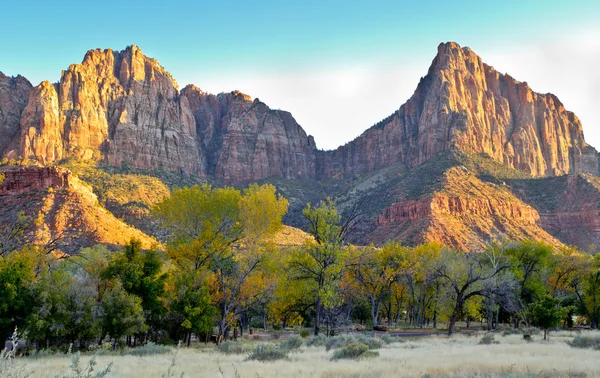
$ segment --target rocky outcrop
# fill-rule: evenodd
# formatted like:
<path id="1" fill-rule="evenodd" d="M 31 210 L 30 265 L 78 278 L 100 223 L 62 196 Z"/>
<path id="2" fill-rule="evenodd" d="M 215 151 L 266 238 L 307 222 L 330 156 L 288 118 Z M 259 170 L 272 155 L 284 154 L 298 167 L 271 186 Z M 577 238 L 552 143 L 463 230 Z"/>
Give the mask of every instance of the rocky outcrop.
<path id="1" fill-rule="evenodd" d="M 3 167 L 0 172 L 5 177 L 0 185 L 0 229 L 6 224 L 14 225 L 20 217 L 26 216 L 25 242 L 58 250 L 68 254 L 77 253 L 82 247 L 90 247 L 100 243 L 116 246 L 124 245 L 132 238 L 140 239 L 146 249 L 158 244 L 155 239 L 126 224 L 102 207 L 89 186 L 82 182 L 67 169 L 58 167 Z"/>
<path id="2" fill-rule="evenodd" d="M 29 81 L 22 76 L 10 77 L 6 76 L 0 71 L 0 157 L 14 158 L 18 157 L 18 149 L 21 115 L 28 102 L 29 93 L 33 87 Z"/>
<path id="3" fill-rule="evenodd" d="M 543 229 L 540 224 L 540 215 L 534 208 L 520 200 L 507 188 L 482 181 L 463 167 L 453 167 L 445 173 L 438 188 L 433 193 L 418 200 L 409 200 L 396 203 L 387 208 L 377 217 L 375 230 L 367 237 L 368 241 L 380 244 L 387 240 L 401 240 L 405 243 L 414 245 L 426 242 L 438 242 L 464 250 L 481 250 L 490 240 L 508 240 L 531 239 L 545 242 L 554 245 L 562 245 L 562 243 Z"/>
<path id="4" fill-rule="evenodd" d="M 17 168 L 6 169 L 1 172 L 3 179 L 0 185 L 0 196 L 7 196 L 11 195 L 15 196 L 24 194 L 33 191 L 44 190 L 49 188 L 56 189 L 60 189 L 69 188 L 73 182 L 73 177 L 70 171 L 66 169 L 57 167 L 47 167 L 43 168 L 33 167 L 15 167 Z"/>
<path id="5" fill-rule="evenodd" d="M 287 178 L 315 178 L 315 156 L 316 146 L 312 137 L 307 135 L 289 112 L 273 110 L 256 98 L 253 102 L 250 97 L 239 92 L 223 93 L 217 95 L 207 94 L 193 86 L 188 86 L 182 90 L 182 95 L 188 99 L 195 119 L 201 150 L 206 156 L 208 173 L 217 179 L 228 183 L 250 181 L 275 176 Z"/>
<path id="6" fill-rule="evenodd" d="M 592 245 L 600 246 L 600 178 L 590 175 L 580 174 L 561 178 L 566 184 L 566 188 L 561 185 L 557 188 L 548 183 L 546 190 L 550 196 L 555 190 L 554 201 L 555 205 L 551 208 L 540 206 L 540 216 L 539 225 L 566 244 L 577 246 L 586 250 Z M 534 201 L 533 206 L 538 205 Z"/>
<path id="7" fill-rule="evenodd" d="M 392 115 L 367 131 L 355 140 L 331 152 L 320 152 L 318 160 L 318 171 L 321 177 L 330 177 L 339 172 L 352 174 L 374 172 L 382 167 L 401 161 L 410 166 L 417 166 L 440 152 L 453 148 L 469 152 L 485 153 L 497 161 L 538 176 L 559 175 L 576 172 L 598 173 L 597 151 L 585 142 L 580 121 L 573 113 L 567 111 L 562 104 L 553 94 L 537 94 L 525 83 L 518 82 L 508 75 L 501 74 L 492 67 L 487 65 L 469 48 L 462 48 L 454 42 L 440 45 L 427 75 L 420 82 L 413 96 Z"/>
<path id="8" fill-rule="evenodd" d="M 109 164 L 116 165 L 124 164 L 141 169 L 163 169 L 171 171 L 181 171 L 200 176 L 205 174 L 203 157 L 197 149 L 195 122 L 187 100 L 179 96 L 176 82 L 155 60 L 147 57 L 134 45 L 121 52 L 106 50 L 92 50 L 87 53 L 82 63 L 72 65 L 62 73 L 60 81 L 55 86 L 45 81 L 32 91 L 21 120 L 21 156 L 45 163 L 54 162 L 67 157 L 81 159 L 104 158 Z"/>

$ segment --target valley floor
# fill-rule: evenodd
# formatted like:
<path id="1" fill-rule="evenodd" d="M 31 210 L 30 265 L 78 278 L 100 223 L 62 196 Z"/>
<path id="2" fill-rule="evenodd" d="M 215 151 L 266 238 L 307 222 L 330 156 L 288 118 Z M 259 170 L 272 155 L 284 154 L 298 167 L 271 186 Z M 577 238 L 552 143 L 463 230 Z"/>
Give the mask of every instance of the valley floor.
<path id="1" fill-rule="evenodd" d="M 112 372 L 106 377 L 179 377 L 183 372 L 185 377 L 261 378 L 290 377 L 319 377 L 323 378 L 354 377 L 465 377 L 600 377 L 600 351 L 596 350 L 571 348 L 566 342 L 572 340 L 576 333 L 561 331 L 551 334 L 551 341 L 543 341 L 540 335 L 534 337 L 534 341 L 526 343 L 520 335 L 494 336 L 498 344 L 479 345 L 483 333 L 468 336 L 460 335 L 450 338 L 443 336 L 433 336 L 392 343 L 379 349 L 380 355 L 372 359 L 329 361 L 333 352 L 321 347 L 303 347 L 297 352 L 291 353 L 289 359 L 272 362 L 247 361 L 245 355 L 229 355 L 219 352 L 213 347 L 199 348 L 181 348 L 175 358 L 175 365 L 172 369 L 173 375 L 166 375 L 173 358 L 173 354 L 166 354 L 142 357 L 110 355 L 97 356 L 97 371 L 112 362 Z M 34 378 L 71 376 L 69 372 L 70 358 L 60 357 L 23 358 L 16 360 L 23 372 L 31 372 Z M 81 356 L 82 365 L 87 364 L 91 356 Z"/>

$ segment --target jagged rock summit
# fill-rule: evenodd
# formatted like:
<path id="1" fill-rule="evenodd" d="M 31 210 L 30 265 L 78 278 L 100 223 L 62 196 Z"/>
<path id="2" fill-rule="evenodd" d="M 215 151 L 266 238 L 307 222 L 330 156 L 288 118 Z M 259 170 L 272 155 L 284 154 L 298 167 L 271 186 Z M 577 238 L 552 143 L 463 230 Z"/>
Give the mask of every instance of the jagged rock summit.
<path id="1" fill-rule="evenodd" d="M 468 152 L 484 153 L 497 161 L 537 176 L 551 176 L 579 172 L 598 173 L 598 155 L 596 150 L 585 142 L 581 122 L 573 113 L 566 110 L 555 95 L 534 93 L 527 83 L 522 83 L 484 63 L 471 49 L 450 42 L 439 45 L 437 54 L 426 76 L 422 78 L 413 96 L 388 118 L 363 133 L 360 137 L 330 153 L 323 154 L 319 168 L 323 176 L 332 176 L 339 172 L 352 173 L 370 173 L 400 161 L 412 167 L 421 164 L 440 152 L 454 148 Z"/>
<path id="2" fill-rule="evenodd" d="M 318 151 L 314 142 L 288 112 L 270 109 L 263 103 L 237 91 L 215 95 L 205 93 L 191 84 L 180 91 L 174 79 L 156 60 L 145 56 L 135 44 L 121 51 L 95 49 L 88 51 L 81 64 L 74 64 L 62 73 L 60 81 L 56 85 L 46 81 L 34 88 L 23 78 L 0 77 L 0 131 L 1 135 L 0 154 L 48 163 L 70 157 L 78 159 L 98 159 L 115 166 L 125 165 L 143 169 L 161 169 L 226 182 L 246 182 L 272 177 L 323 179 L 340 174 L 366 174 L 401 161 L 411 167 L 421 164 L 440 152 L 455 148 L 466 151 L 485 153 L 497 161 L 540 177 L 579 172 L 599 173 L 597 151 L 585 142 L 580 121 L 554 95 L 534 93 L 526 84 L 498 72 L 468 48 L 450 42 L 441 44 L 429 70 L 410 99 L 388 118 L 366 131 L 352 142 L 333 151 Z"/>
<path id="3" fill-rule="evenodd" d="M 598 152 L 585 142 L 580 120 L 553 95 L 536 93 L 525 83 L 496 71 L 470 49 L 449 41 L 440 45 L 427 73 L 420 81 L 412 97 L 396 111 L 352 141 L 332 151 L 319 151 L 313 138 L 306 133 L 289 112 L 271 109 L 259 100 L 237 91 L 212 95 L 191 84 L 180 90 L 172 76 L 154 59 L 145 56 L 135 44 L 122 51 L 90 49 L 80 64 L 73 64 L 63 71 L 58 83 L 43 82 L 34 88 L 24 77 L 8 77 L 0 73 L 0 157 L 34 161 L 43 166 L 69 161 L 93 161 L 111 171 L 146 170 L 158 173 L 170 172 L 181 178 L 225 184 L 265 181 L 275 183 L 291 204 L 287 222 L 301 227 L 303 205 L 331 196 L 340 198 L 340 209 L 361 204 L 366 215 L 352 237 L 352 242 L 381 244 L 387 240 L 402 240 L 406 245 L 436 240 L 461 249 L 479 249 L 492 238 L 510 239 L 529 238 L 553 244 L 600 245 L 600 192 Z M 16 197 L 4 194 L 3 203 L 18 203 Z M 61 205 L 76 198 L 63 195 Z M 100 177 L 111 177 L 106 171 Z"/>

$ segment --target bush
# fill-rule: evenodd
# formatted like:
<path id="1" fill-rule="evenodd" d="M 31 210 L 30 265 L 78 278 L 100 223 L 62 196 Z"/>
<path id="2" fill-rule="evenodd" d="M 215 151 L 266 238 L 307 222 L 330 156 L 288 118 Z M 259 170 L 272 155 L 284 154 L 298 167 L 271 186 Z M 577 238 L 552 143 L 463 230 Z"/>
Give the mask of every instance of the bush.
<path id="1" fill-rule="evenodd" d="M 294 335 L 289 338 L 280 344 L 280 348 L 290 351 L 298 349 L 302 346 L 303 342 L 302 337 L 301 337 L 297 335 Z"/>
<path id="2" fill-rule="evenodd" d="M 280 336 L 282 336 L 278 333 L 273 333 L 272 336 L 272 338 L 276 340 L 280 339 Z"/>
<path id="3" fill-rule="evenodd" d="M 398 340 L 399 339 L 392 336 L 388 335 L 384 335 L 378 338 L 385 344 L 391 344 L 398 341 Z"/>
<path id="4" fill-rule="evenodd" d="M 483 345 L 498 344 L 500 343 L 496 341 L 495 342 L 494 335 L 490 333 L 488 333 L 484 335 L 479 342 L 479 344 Z"/>
<path id="5" fill-rule="evenodd" d="M 328 338 L 325 336 L 321 334 L 317 336 L 313 336 L 307 343 L 307 346 L 315 347 L 326 346 Z"/>
<path id="6" fill-rule="evenodd" d="M 514 328 L 510 327 L 511 328 L 506 328 L 502 330 L 502 334 L 503 336 L 512 335 L 530 335 L 532 336 L 537 335 L 541 333 L 541 330 L 537 328 L 533 327 L 518 328 Z"/>
<path id="7" fill-rule="evenodd" d="M 253 347 L 251 344 L 243 341 L 226 341 L 221 343 L 216 347 L 221 352 L 225 354 L 244 354 L 252 351 Z"/>
<path id="8" fill-rule="evenodd" d="M 381 337 L 373 337 L 365 335 L 360 335 L 359 334 L 358 339 L 359 342 L 368 346 L 370 350 L 377 349 L 381 348 L 383 346 L 384 342 Z"/>
<path id="9" fill-rule="evenodd" d="M 337 350 L 333 353 L 332 360 L 345 359 L 358 359 L 374 357 L 378 356 L 380 354 L 376 351 L 371 351 L 367 345 L 359 343 L 354 343 L 343 347 Z"/>
<path id="10" fill-rule="evenodd" d="M 372 350 L 381 348 L 384 343 L 392 342 L 390 336 L 387 336 L 386 341 L 379 337 L 375 337 L 359 334 L 356 335 L 352 334 L 344 334 L 332 337 L 326 337 L 322 335 L 313 338 L 307 342 L 307 346 L 315 346 L 313 347 L 325 346 L 327 350 L 341 348 L 353 344 L 362 344 L 367 345 L 368 348 Z"/>
<path id="11" fill-rule="evenodd" d="M 156 344 L 152 342 L 148 342 L 148 343 L 142 346 L 134 348 L 127 348 L 123 351 L 122 355 L 141 356 L 164 354 L 171 353 L 173 348 L 165 345 Z"/>
<path id="12" fill-rule="evenodd" d="M 575 337 L 572 341 L 568 342 L 569 346 L 576 348 L 580 348 L 593 349 L 600 350 L 600 337 L 582 336 L 580 335 Z"/>
<path id="13" fill-rule="evenodd" d="M 267 361 L 271 361 L 288 358 L 287 350 L 280 348 L 273 344 L 260 344 L 249 354 L 248 359 L 250 360 Z"/>
<path id="14" fill-rule="evenodd" d="M 300 336 L 303 338 L 306 338 L 310 336 L 310 332 L 307 330 L 303 330 L 300 332 Z"/>

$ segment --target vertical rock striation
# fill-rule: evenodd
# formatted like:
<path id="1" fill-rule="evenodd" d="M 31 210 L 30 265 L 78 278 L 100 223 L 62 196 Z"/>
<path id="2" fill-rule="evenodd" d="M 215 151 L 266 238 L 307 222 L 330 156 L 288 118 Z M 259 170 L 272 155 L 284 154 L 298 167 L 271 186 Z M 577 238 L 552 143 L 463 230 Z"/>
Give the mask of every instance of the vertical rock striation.
<path id="1" fill-rule="evenodd" d="M 320 177 L 329 177 L 337 173 L 371 173 L 382 167 L 401 161 L 410 166 L 418 165 L 440 152 L 453 148 L 470 152 L 485 153 L 498 161 L 536 176 L 559 175 L 576 172 L 598 173 L 597 151 L 585 142 L 580 121 L 573 113 L 566 111 L 562 103 L 553 94 L 540 94 L 533 92 L 529 86 L 499 72 L 482 62 L 481 58 L 468 48 L 462 48 L 454 42 L 440 45 L 427 75 L 420 82 L 413 96 L 400 109 L 353 141 L 331 152 L 320 152 L 318 159 Z"/>
<path id="2" fill-rule="evenodd" d="M 163 169 L 171 171 L 182 171 L 200 176 L 205 175 L 204 162 L 196 147 L 196 137 L 195 122 L 187 101 L 179 96 L 176 82 L 155 60 L 144 56 L 134 44 L 120 53 L 109 50 L 92 50 L 87 53 L 82 63 L 72 65 L 62 73 L 60 81 L 55 86 L 45 81 L 32 91 L 21 121 L 21 156 L 45 163 L 53 162 L 69 157 L 79 159 L 104 158 L 112 165 L 126 164 L 143 169 Z"/>
<path id="3" fill-rule="evenodd" d="M 27 104 L 30 92 L 33 87 L 29 81 L 22 76 L 9 77 L 0 72 L 0 157 L 7 156 L 5 157 L 14 158 L 18 156 L 18 147 L 20 131 L 20 123 L 21 115 Z"/>

